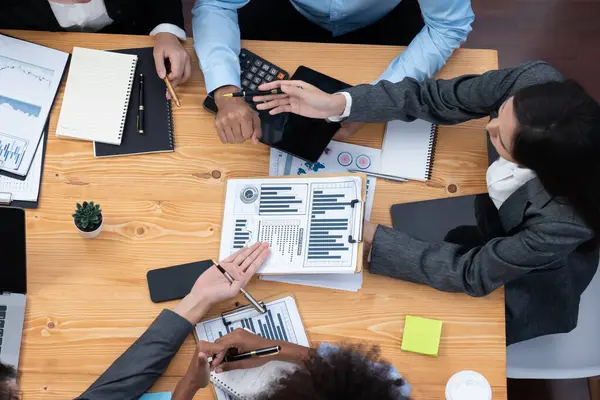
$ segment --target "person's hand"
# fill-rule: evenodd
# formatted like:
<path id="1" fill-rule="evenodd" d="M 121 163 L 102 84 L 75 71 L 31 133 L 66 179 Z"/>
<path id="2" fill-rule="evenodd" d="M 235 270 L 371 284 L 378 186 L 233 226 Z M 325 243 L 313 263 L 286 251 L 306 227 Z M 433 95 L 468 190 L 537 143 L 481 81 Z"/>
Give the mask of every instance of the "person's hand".
<path id="1" fill-rule="evenodd" d="M 336 133 L 333 138 L 335 140 L 344 140 L 348 138 L 358 131 L 366 123 L 362 122 L 352 122 L 348 123 L 342 122 L 340 129 Z"/>
<path id="2" fill-rule="evenodd" d="M 326 119 L 333 116 L 341 115 L 344 111 L 346 104 L 346 100 L 344 96 L 340 94 L 329 94 L 324 92 L 312 85 L 302 81 L 275 81 L 258 86 L 260 90 L 270 90 L 280 88 L 285 94 L 275 95 L 257 96 L 252 99 L 256 102 L 264 102 L 256 105 L 258 110 L 269 110 L 270 115 L 274 115 L 285 112 L 291 112 L 303 116 L 313 118 Z"/>
<path id="3" fill-rule="evenodd" d="M 260 119 L 258 115 L 248 104 L 243 98 L 229 98 L 223 97 L 223 94 L 241 91 L 236 86 L 222 86 L 214 92 L 214 97 L 218 110 L 215 122 L 215 126 L 220 139 L 224 143 L 242 143 L 246 140 L 251 139 L 256 145 L 262 134 Z"/>
<path id="4" fill-rule="evenodd" d="M 370 250 L 374 240 L 374 238 L 378 225 L 371 222 L 365 219 L 363 226 L 363 233 L 364 253 L 367 254 Z"/>
<path id="5" fill-rule="evenodd" d="M 226 348 L 228 353 L 233 355 L 263 348 L 277 346 L 280 342 L 264 338 L 249 332 L 243 329 L 238 328 L 232 332 L 218 339 L 216 343 Z M 254 368 L 276 359 L 277 355 L 266 357 L 250 358 L 243 360 L 230 362 L 214 363 L 216 372 L 218 373 L 235 369 L 243 369 Z"/>
<path id="6" fill-rule="evenodd" d="M 245 286 L 269 256 L 270 251 L 268 243 L 256 243 L 252 247 L 241 249 L 219 263 L 231 276 L 235 280 L 231 284 L 220 271 L 214 265 L 202 273 L 195 283 L 190 293 L 172 310 L 185 318 L 193 324 L 197 323 L 208 310 L 216 303 L 233 298 L 239 294 L 241 288 Z"/>
<path id="7" fill-rule="evenodd" d="M 231 284 L 220 271 L 214 266 L 205 271 L 198 279 L 191 290 L 192 295 L 196 293 L 203 296 L 208 303 L 213 305 L 222 301 L 230 299 L 238 295 L 241 288 L 245 287 L 251 278 L 264 263 L 270 252 L 268 243 L 257 243 L 250 247 L 242 249 L 236 252 L 219 263 L 231 276 L 235 280 Z"/>
<path id="8" fill-rule="evenodd" d="M 245 369 L 254 368 L 275 360 L 290 362 L 299 364 L 312 356 L 312 349 L 284 341 L 279 341 L 266 339 L 242 329 L 238 328 L 229 334 L 218 339 L 216 343 L 225 347 L 230 354 L 237 354 L 269 347 L 280 346 L 281 350 L 279 354 L 265 357 L 260 357 L 248 358 L 244 360 L 228 362 L 223 362 L 219 364 L 212 362 L 216 373 L 238 369 Z"/>
<path id="9" fill-rule="evenodd" d="M 212 362 L 214 366 L 220 364 L 226 353 L 227 348 L 221 345 L 204 341 L 199 341 L 196 347 L 196 350 L 186 373 L 177 384 L 172 396 L 173 400 L 183 400 L 192 399 L 195 394 L 198 390 L 207 386 L 210 381 L 210 374 L 211 366 L 208 362 L 208 357 L 215 357 Z"/>
<path id="10" fill-rule="evenodd" d="M 184 83 L 190 78 L 192 72 L 191 59 L 189 55 L 177 37 L 170 33 L 162 32 L 155 35 L 154 53 L 155 65 L 158 76 L 163 80 L 166 75 L 174 88 L 175 87 Z M 170 67 L 170 71 L 167 76 L 167 69 L 164 59 L 169 59 Z"/>

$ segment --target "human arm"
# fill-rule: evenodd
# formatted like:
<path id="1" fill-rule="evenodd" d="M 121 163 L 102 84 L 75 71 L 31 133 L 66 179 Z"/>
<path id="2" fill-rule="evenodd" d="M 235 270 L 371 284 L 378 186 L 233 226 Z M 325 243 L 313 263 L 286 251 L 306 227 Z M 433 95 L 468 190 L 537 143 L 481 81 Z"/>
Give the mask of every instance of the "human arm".
<path id="1" fill-rule="evenodd" d="M 250 279 L 267 258 L 269 251 L 267 244 L 257 244 L 248 249 L 242 249 L 220 263 L 235 280 L 231 284 L 216 267 L 211 267 L 198 278 L 192 290 L 172 311 L 164 310 L 140 338 L 132 345 L 81 395 L 76 399 L 81 400 L 112 399 L 136 399 L 146 392 L 162 374 L 193 328 L 215 303 L 237 296 L 240 288 L 246 285 Z"/>
<path id="2" fill-rule="evenodd" d="M 194 37 L 194 46 L 200 62 L 200 66 L 203 72 L 207 93 L 214 98 L 218 110 L 215 120 L 215 127 L 222 143 L 241 143 L 250 138 L 256 144 L 261 136 L 261 126 L 259 117 L 243 98 L 224 98 L 223 94 L 240 91 L 241 86 L 240 77 L 241 72 L 238 57 L 240 50 L 240 33 L 237 17 L 237 10 L 248 2 L 248 0 L 197 0 L 192 11 L 192 22 Z"/>
<path id="3" fill-rule="evenodd" d="M 487 72 L 481 75 L 465 75 L 449 80 L 440 80 L 428 79 L 422 82 L 407 78 L 397 83 L 382 81 L 375 85 L 361 85 L 345 90 L 350 100 L 348 122 L 360 121 L 367 122 L 383 122 L 396 119 L 411 121 L 418 118 L 439 124 L 454 124 L 490 115 L 509 97 L 522 88 L 544 82 L 561 80 L 562 76 L 553 68 L 540 60 L 523 64 L 519 67 Z M 315 88 L 310 90 L 299 90 L 295 81 L 273 82 L 260 86 L 261 90 L 268 90 L 280 87 L 287 94 L 256 97 L 255 101 L 268 101 L 258 105 L 258 109 L 272 109 L 270 113 L 309 111 L 301 115 L 316 118 L 332 117 L 340 115 L 348 104 L 347 96 L 339 94 L 329 95 Z M 310 107 L 318 108 L 319 113 L 313 112 Z"/>
<path id="4" fill-rule="evenodd" d="M 374 83 L 384 80 L 396 83 L 407 77 L 413 78 L 419 81 L 433 77 L 442 67 L 455 49 L 459 47 L 466 39 L 470 31 L 474 17 L 470 0 L 418 0 L 421 9 L 425 24 L 423 28 L 414 38 L 406 49 L 392 61 L 388 67 Z"/>
<path id="5" fill-rule="evenodd" d="M 181 0 L 151 0 L 147 6 L 150 11 L 153 28 L 150 35 L 155 37 L 154 50 L 155 65 L 158 76 L 163 79 L 167 76 L 174 87 L 186 82 L 190 77 L 192 72 L 191 62 L 191 58 L 183 46 L 181 42 L 186 40 L 186 34 L 184 28 L 184 21 Z M 167 75 L 167 67 L 165 62 L 168 58 L 170 65 L 170 70 Z"/>
<path id="6" fill-rule="evenodd" d="M 466 251 L 459 245 L 447 242 L 435 243 L 419 240 L 407 234 L 388 227 L 376 226 L 374 236 L 365 235 L 365 241 L 372 246 L 370 272 L 376 274 L 428 285 L 441 291 L 466 293 L 472 296 L 485 296 L 497 288 L 530 272 L 561 267 L 566 257 L 593 236 L 593 232 L 576 219 L 571 220 L 565 219 L 560 221 L 547 221 L 541 220 L 505 237 L 494 238 L 482 246 L 478 246 Z"/>

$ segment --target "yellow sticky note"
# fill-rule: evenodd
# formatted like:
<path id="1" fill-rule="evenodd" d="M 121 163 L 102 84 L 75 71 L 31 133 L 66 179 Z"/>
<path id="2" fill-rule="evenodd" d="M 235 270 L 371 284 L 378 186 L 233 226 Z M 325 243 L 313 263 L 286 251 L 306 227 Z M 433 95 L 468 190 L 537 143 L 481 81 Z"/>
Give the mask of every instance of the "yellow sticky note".
<path id="1" fill-rule="evenodd" d="M 437 320 L 411 316 L 406 315 L 403 337 L 401 348 L 402 350 L 424 354 L 428 355 L 437 356 L 441 337 L 442 321 Z"/>

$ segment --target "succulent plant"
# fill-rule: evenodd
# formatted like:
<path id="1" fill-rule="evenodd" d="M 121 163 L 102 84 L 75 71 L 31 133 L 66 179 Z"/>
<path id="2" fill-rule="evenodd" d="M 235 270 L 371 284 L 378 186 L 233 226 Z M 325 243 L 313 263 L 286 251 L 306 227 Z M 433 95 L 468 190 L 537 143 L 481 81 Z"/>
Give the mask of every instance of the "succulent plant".
<path id="1" fill-rule="evenodd" d="M 99 204 L 96 204 L 92 201 L 88 203 L 84 201 L 83 204 L 77 203 L 77 208 L 75 212 L 72 216 L 74 219 L 76 226 L 83 231 L 87 232 L 91 232 L 97 229 L 101 225 L 102 221 L 102 211 Z"/>

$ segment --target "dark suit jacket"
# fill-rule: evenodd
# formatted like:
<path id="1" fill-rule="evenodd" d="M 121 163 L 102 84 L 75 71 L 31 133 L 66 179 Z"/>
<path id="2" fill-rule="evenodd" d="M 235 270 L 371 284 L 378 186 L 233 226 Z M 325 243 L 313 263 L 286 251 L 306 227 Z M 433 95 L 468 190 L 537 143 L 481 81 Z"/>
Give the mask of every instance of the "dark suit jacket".
<path id="1" fill-rule="evenodd" d="M 525 184 L 509 197 L 497 211 L 489 198 L 478 199 L 477 222 L 485 239 L 485 244 L 469 248 L 449 242 L 431 243 L 418 240 L 402 232 L 384 227 L 377 228 L 372 251 L 371 272 L 409 281 L 426 284 L 443 291 L 467 293 L 472 296 L 484 296 L 505 284 L 507 331 L 508 344 L 547 334 L 568 332 L 576 326 L 580 296 L 591 280 L 598 266 L 598 250 L 584 252 L 580 247 L 595 235 L 569 205 L 551 196 L 537 178 Z M 427 80 L 423 82 L 407 79 L 395 84 L 383 81 L 375 85 L 361 85 L 348 90 L 353 98 L 349 121 L 377 122 L 398 119 L 409 121 L 419 118 L 439 124 L 452 124 L 496 114 L 499 106 L 519 89 L 535 84 L 562 79 L 561 75 L 546 63 L 537 61 L 524 64 L 516 68 L 489 72 L 482 75 L 468 75 L 449 80 Z"/>
<path id="2" fill-rule="evenodd" d="M 146 35 L 160 23 L 171 23 L 184 29 L 184 21 L 181 0 L 104 0 L 108 14 L 114 22 L 100 31 L 104 33 L 114 33 Z M 47 0 L 0 0 L 0 29 L 14 29 L 52 31 L 63 31 L 58 23 Z"/>
<path id="3" fill-rule="evenodd" d="M 85 392 L 76 398 L 76 400 L 130 400 L 137 399 L 150 389 L 156 380 L 162 375 L 188 335 L 192 332 L 193 326 L 184 318 L 169 310 L 163 310 L 146 332 L 97 379 Z"/>

